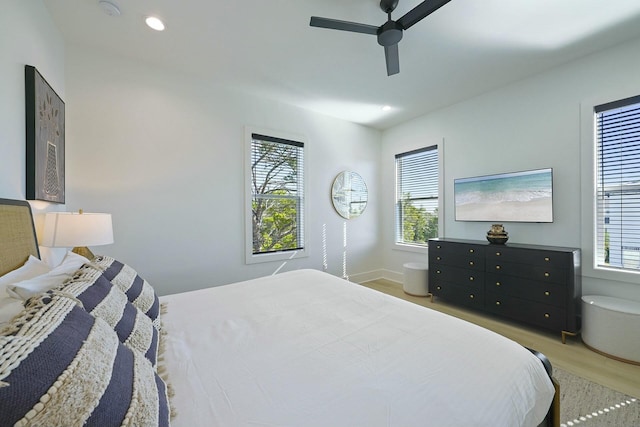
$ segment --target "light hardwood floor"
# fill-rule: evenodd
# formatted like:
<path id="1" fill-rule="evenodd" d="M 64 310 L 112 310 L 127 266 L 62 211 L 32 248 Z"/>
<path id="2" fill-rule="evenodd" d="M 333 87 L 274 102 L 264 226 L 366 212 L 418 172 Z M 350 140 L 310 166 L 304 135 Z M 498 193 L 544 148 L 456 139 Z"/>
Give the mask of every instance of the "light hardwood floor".
<path id="1" fill-rule="evenodd" d="M 577 375 L 634 397 L 640 398 L 640 366 L 622 362 L 601 355 L 586 348 L 579 337 L 567 337 L 566 344 L 562 344 L 560 333 L 555 334 L 532 328 L 497 317 L 458 307 L 436 298 L 432 304 L 429 298 L 410 296 L 403 292 L 401 284 L 383 279 L 363 283 L 362 285 L 411 302 L 472 322 L 509 338 L 527 347 L 532 348 L 546 355 L 553 365 Z M 637 334 L 631 339 L 639 339 Z"/>

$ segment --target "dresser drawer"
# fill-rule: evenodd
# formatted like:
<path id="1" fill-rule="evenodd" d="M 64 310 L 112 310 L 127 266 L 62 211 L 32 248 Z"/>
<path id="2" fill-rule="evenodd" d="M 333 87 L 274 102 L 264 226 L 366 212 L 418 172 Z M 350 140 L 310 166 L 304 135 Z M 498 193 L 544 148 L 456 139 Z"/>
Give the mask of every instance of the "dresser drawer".
<path id="1" fill-rule="evenodd" d="M 435 296 L 462 305 L 482 310 L 484 307 L 484 297 L 482 289 L 464 287 L 462 286 L 456 286 L 448 283 L 444 284 L 438 284 L 430 288 L 431 293 Z"/>
<path id="2" fill-rule="evenodd" d="M 567 304 L 567 287 L 563 284 L 535 281 L 497 273 L 486 273 L 485 282 L 485 291 L 501 295 L 510 296 L 556 306 L 563 307 Z"/>
<path id="3" fill-rule="evenodd" d="M 430 263 L 429 272 L 429 279 L 430 283 L 436 284 L 444 282 L 448 282 L 453 284 L 470 287 L 474 287 L 482 290 L 484 286 L 484 280 L 485 272 L 476 270 L 457 267 L 436 263 Z"/>
<path id="4" fill-rule="evenodd" d="M 485 310 L 501 316 L 507 317 L 547 329 L 556 331 L 563 330 L 567 330 L 566 319 L 566 312 L 563 308 L 551 305 L 527 301 L 523 299 L 487 292 L 485 296 Z"/>
<path id="5" fill-rule="evenodd" d="M 445 251 L 429 255 L 430 265 L 434 263 L 446 265 L 451 265 L 471 269 L 484 271 L 485 267 L 485 259 L 483 254 L 477 254 L 469 253 L 457 254 L 454 252 L 448 252 Z"/>
<path id="6" fill-rule="evenodd" d="M 458 256 L 467 255 L 475 256 L 478 255 L 484 257 L 485 246 L 477 244 L 460 244 L 452 242 L 440 241 L 429 241 L 428 248 L 429 246 L 429 254 L 454 254 Z"/>
<path id="7" fill-rule="evenodd" d="M 520 249 L 505 247 L 488 247 L 485 253 L 486 259 L 488 264 L 493 263 L 511 262 L 541 266 L 546 266 L 563 269 L 573 265 L 573 260 L 572 253 L 537 250 Z"/>
<path id="8" fill-rule="evenodd" d="M 488 261 L 486 267 L 486 272 L 496 273 L 529 279 L 546 283 L 556 283 L 563 284 L 568 282 L 570 272 L 566 269 L 549 266 L 543 266 L 528 264 L 521 264 L 517 263 Z"/>

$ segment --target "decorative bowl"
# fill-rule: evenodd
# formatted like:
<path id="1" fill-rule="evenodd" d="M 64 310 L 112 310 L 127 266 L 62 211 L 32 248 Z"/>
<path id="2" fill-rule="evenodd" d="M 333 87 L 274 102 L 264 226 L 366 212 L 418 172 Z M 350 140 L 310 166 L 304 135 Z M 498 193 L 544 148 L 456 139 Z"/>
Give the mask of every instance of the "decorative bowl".
<path id="1" fill-rule="evenodd" d="M 504 236 L 493 235 L 487 234 L 487 240 L 492 244 L 505 244 L 508 240 L 508 236 L 504 235 Z"/>
<path id="2" fill-rule="evenodd" d="M 493 224 L 490 229 L 487 233 L 487 239 L 490 243 L 495 244 L 503 244 L 507 242 L 508 238 L 508 232 L 506 232 L 502 224 Z"/>

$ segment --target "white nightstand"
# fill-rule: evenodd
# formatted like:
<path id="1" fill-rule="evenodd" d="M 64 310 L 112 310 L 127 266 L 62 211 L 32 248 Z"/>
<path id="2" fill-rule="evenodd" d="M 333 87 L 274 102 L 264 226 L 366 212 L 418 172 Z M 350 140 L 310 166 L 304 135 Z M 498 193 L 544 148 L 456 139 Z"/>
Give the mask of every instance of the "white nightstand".
<path id="1" fill-rule="evenodd" d="M 587 347 L 606 356 L 629 363 L 640 365 L 640 302 L 636 301 L 606 296 L 597 296 L 591 295 L 582 297 L 582 339 Z"/>
<path id="2" fill-rule="evenodd" d="M 415 296 L 429 296 L 428 283 L 428 265 L 426 264 L 414 262 L 415 263 L 407 263 L 403 264 L 404 270 L 403 289 L 405 293 Z"/>

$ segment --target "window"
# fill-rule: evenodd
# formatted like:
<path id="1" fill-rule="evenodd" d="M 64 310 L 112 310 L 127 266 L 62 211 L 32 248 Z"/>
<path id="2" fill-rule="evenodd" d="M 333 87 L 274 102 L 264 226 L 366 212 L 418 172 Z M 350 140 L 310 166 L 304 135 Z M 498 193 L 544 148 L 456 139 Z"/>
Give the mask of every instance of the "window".
<path id="1" fill-rule="evenodd" d="M 596 151 L 596 266 L 620 269 L 627 271 L 640 272 L 640 95 L 595 107 Z"/>
<path id="2" fill-rule="evenodd" d="M 250 157 L 249 180 L 251 189 L 250 200 L 250 232 L 251 248 L 246 259 L 261 255 L 276 254 L 286 255 L 282 257 L 267 257 L 263 261 L 278 259 L 291 258 L 299 253 L 304 253 L 304 143 L 275 136 L 270 136 L 251 132 L 250 137 Z"/>
<path id="3" fill-rule="evenodd" d="M 437 145 L 396 155 L 396 243 L 420 246 L 426 246 L 429 238 L 438 237 L 438 190 L 439 184 L 438 161 L 438 154 Z"/>

